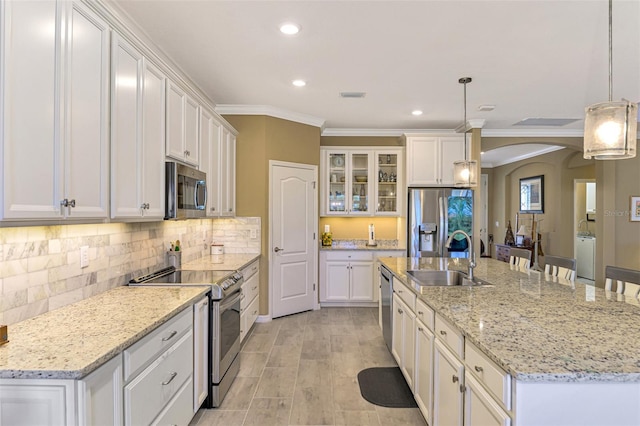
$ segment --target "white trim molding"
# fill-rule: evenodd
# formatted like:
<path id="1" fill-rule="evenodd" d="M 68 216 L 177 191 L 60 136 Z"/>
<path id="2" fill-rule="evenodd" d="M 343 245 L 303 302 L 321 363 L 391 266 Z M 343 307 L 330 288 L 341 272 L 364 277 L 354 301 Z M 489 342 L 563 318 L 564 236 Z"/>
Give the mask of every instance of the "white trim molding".
<path id="1" fill-rule="evenodd" d="M 325 119 L 306 114 L 299 113 L 267 105 L 247 105 L 225 104 L 217 104 L 215 110 L 219 115 L 264 115 L 296 122 L 322 128 L 324 127 Z"/>

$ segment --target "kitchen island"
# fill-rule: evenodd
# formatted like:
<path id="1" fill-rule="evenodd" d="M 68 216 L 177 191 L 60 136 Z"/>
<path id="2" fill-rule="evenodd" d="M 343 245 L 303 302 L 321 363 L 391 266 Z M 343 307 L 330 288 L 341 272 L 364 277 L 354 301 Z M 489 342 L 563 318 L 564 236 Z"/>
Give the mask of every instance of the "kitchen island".
<path id="1" fill-rule="evenodd" d="M 591 286 L 550 277 L 535 271 L 524 271 L 492 259 L 478 259 L 475 276 L 492 284 L 487 286 L 420 286 L 407 270 L 454 270 L 467 271 L 467 261 L 463 259 L 419 258 L 380 258 L 381 263 L 393 273 L 394 278 L 405 284 L 440 317 L 457 329 L 468 343 L 473 345 L 511 377 L 512 404 L 506 408 L 515 424 L 640 424 L 640 307 L 638 301 Z"/>

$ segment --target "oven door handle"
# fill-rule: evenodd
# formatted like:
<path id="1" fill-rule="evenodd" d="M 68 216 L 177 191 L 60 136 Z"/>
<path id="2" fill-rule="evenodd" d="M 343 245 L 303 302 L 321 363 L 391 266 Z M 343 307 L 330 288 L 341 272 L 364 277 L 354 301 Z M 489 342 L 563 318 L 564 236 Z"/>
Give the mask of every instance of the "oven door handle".
<path id="1" fill-rule="evenodd" d="M 240 298 L 241 294 L 241 290 L 238 290 L 237 292 L 231 295 L 224 299 L 220 305 L 220 313 L 221 313 L 227 310 L 235 304 Z"/>

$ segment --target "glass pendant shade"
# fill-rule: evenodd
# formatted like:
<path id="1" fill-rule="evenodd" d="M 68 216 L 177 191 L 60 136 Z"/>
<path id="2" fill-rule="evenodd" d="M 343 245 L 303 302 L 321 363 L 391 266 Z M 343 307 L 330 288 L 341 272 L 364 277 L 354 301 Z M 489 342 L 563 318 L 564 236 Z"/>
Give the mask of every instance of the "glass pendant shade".
<path id="1" fill-rule="evenodd" d="M 473 187 L 477 186 L 477 161 L 473 160 L 464 160 L 460 161 L 455 161 L 453 167 L 454 165 L 454 185 L 457 187 Z"/>
<path id="2" fill-rule="evenodd" d="M 637 122 L 638 108 L 637 104 L 626 101 L 619 102 L 605 102 L 592 105 L 586 108 L 584 139 L 584 158 L 589 159 L 594 158 L 598 160 L 634 158 L 636 154 L 637 136 Z"/>

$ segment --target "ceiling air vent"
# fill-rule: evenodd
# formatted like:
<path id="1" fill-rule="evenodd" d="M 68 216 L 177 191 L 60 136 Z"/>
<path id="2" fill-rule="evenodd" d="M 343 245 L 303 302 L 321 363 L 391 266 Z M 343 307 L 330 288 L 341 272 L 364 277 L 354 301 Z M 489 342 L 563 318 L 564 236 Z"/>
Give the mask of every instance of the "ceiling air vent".
<path id="1" fill-rule="evenodd" d="M 512 125 L 515 126 L 558 126 L 558 127 L 562 126 L 581 120 L 581 119 L 555 118 L 527 118 Z"/>
<path id="2" fill-rule="evenodd" d="M 340 97 L 345 98 L 363 98 L 366 96 L 366 92 L 340 92 Z"/>

